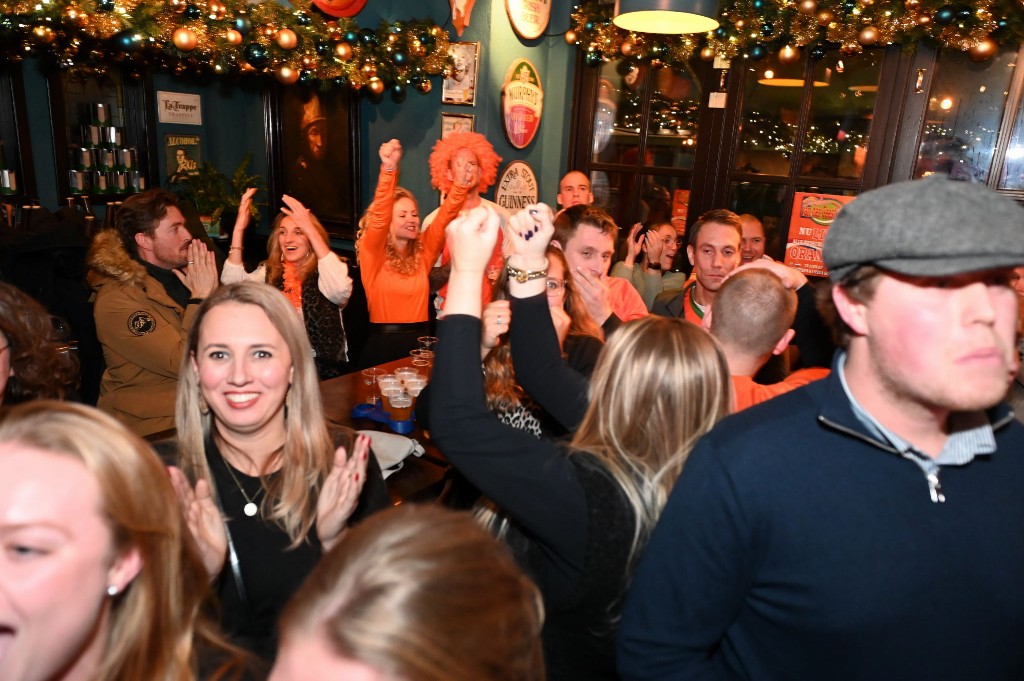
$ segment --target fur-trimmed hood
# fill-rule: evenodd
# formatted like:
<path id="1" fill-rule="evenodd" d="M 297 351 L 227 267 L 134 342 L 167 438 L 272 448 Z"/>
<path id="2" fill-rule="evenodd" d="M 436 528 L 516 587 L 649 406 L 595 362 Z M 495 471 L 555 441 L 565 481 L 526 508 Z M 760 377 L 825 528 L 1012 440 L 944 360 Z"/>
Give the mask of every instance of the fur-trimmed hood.
<path id="1" fill-rule="evenodd" d="M 138 286 L 143 284 L 148 274 L 142 263 L 132 257 L 124 246 L 117 230 L 108 229 L 98 232 L 95 236 L 88 252 L 86 261 L 89 268 L 88 277 L 89 282 L 94 288 L 102 285 L 112 279 L 119 283 Z"/>

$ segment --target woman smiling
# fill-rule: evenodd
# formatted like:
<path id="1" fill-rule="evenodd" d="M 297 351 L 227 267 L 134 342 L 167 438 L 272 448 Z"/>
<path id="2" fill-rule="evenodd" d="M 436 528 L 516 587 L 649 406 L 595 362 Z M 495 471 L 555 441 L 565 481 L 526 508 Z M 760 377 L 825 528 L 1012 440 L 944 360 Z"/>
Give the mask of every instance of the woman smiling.
<path id="1" fill-rule="evenodd" d="M 341 312 L 351 296 L 353 283 L 348 273 L 348 266 L 329 247 L 329 237 L 317 218 L 299 201 L 287 195 L 283 196 L 285 206 L 274 222 L 268 244 L 268 258 L 249 274 L 244 270 L 243 259 L 244 232 L 249 222 L 249 207 L 256 189 L 248 189 L 242 197 L 229 251 L 221 275 L 221 281 L 225 284 L 247 281 L 266 282 L 282 290 L 303 321 L 313 350 L 318 375 L 321 380 L 338 376 L 347 371 L 348 348 Z"/>
<path id="2" fill-rule="evenodd" d="M 351 521 L 390 505 L 377 462 L 369 452 L 368 439 L 351 431 L 328 432 L 308 342 L 285 297 L 271 287 L 251 282 L 220 287 L 204 304 L 191 331 L 178 390 L 177 408 L 179 468 L 171 471 L 187 519 L 221 599 L 223 626 L 241 644 L 269 659 L 274 649 L 274 628 L 281 607 L 326 550 L 338 542 Z"/>

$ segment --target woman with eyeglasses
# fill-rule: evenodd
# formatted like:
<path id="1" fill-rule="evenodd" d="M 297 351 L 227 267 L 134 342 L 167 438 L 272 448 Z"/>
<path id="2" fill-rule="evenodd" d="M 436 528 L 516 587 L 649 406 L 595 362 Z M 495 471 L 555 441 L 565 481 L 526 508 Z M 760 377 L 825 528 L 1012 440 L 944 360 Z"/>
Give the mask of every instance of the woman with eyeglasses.
<path id="1" fill-rule="evenodd" d="M 640 222 L 632 227 L 625 243 L 626 254 L 623 260 L 613 265 L 610 274 L 628 280 L 640 294 L 649 311 L 657 294 L 665 290 L 681 288 L 685 285 L 687 277 L 685 273 L 672 271 L 676 255 L 681 245 L 679 236 L 672 224 L 668 223 L 653 224 L 646 230 Z"/>

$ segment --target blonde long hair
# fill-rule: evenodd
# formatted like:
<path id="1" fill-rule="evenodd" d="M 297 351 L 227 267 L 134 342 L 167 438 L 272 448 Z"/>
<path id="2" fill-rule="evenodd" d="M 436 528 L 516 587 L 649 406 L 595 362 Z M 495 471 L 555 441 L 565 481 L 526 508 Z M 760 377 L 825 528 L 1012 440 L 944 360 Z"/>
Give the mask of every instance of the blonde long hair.
<path id="1" fill-rule="evenodd" d="M 0 422 L 0 442 L 14 442 L 49 452 L 70 456 L 82 462 L 98 484 L 103 512 L 118 552 L 133 547 L 139 551 L 144 565 L 139 573 L 111 603 L 111 623 L 107 647 L 94 681 L 137 681 L 143 679 L 166 681 L 197 681 L 197 640 L 204 648 L 215 647 L 230 651 L 199 609 L 210 591 L 206 572 L 189 532 L 185 529 L 178 503 L 164 467 L 149 446 L 108 415 L 85 405 L 44 400 L 23 404 L 8 411 Z M 223 671 L 211 678 L 223 678 Z"/>
<path id="2" fill-rule="evenodd" d="M 201 395 L 193 360 L 196 355 L 203 323 L 211 309 L 229 302 L 255 306 L 262 310 L 285 341 L 293 362 L 292 383 L 285 400 L 286 438 L 283 450 L 277 455 L 282 461 L 279 475 L 263 479 L 267 503 L 261 505 L 267 519 L 278 522 L 296 546 L 304 540 L 315 520 L 318 493 L 332 466 L 334 447 L 326 425 L 318 383 L 318 378 L 306 332 L 290 304 L 281 292 L 265 283 L 245 282 L 219 287 L 201 306 L 191 328 L 179 373 L 176 414 L 179 465 L 191 480 L 207 479 L 215 490 L 204 443 L 217 430 L 213 411 L 204 414 L 201 408 Z"/>
<path id="3" fill-rule="evenodd" d="M 267 246 L 266 275 L 266 282 L 276 287 L 283 281 L 284 271 L 283 255 L 280 243 L 280 231 L 283 220 L 289 217 L 283 213 L 279 213 L 273 222 Z M 299 281 L 305 281 L 311 272 L 318 268 L 318 260 L 311 248 L 311 256 L 298 266 Z M 310 221 L 323 239 L 325 243 L 329 243 L 329 236 L 317 217 L 310 212 Z"/>
<path id="4" fill-rule="evenodd" d="M 431 506 L 402 506 L 378 513 L 349 531 L 344 541 L 322 559 L 287 608 L 280 623 L 284 648 L 294 638 L 321 637 L 337 656 L 363 662 L 387 678 L 408 681 L 543 681 L 545 674 L 540 636 L 543 619 L 543 604 L 537 587 L 524 575 L 505 546 L 476 524 L 468 514 Z"/>
<path id="5" fill-rule="evenodd" d="M 570 448 L 593 455 L 616 481 L 634 511 L 635 521 L 632 556 L 644 545 L 686 460 L 696 441 L 731 410 L 731 385 L 727 361 L 713 338 L 700 327 L 679 319 L 650 316 L 624 325 L 612 335 L 601 354 L 590 383 L 588 409 L 571 442 Z"/>
<path id="6" fill-rule="evenodd" d="M 407 252 L 403 254 L 396 249 L 390 230 L 390 222 L 385 242 L 385 256 L 384 267 L 401 275 L 411 275 L 419 272 L 423 248 L 422 241 L 418 236 L 410 242 Z M 359 221 L 355 244 L 355 248 L 358 256 L 369 221 L 370 209 L 367 210 Z M 418 203 L 414 195 L 408 190 L 401 187 L 396 187 L 389 204 L 391 211 L 396 202 L 401 199 L 409 199 L 418 210 Z"/>

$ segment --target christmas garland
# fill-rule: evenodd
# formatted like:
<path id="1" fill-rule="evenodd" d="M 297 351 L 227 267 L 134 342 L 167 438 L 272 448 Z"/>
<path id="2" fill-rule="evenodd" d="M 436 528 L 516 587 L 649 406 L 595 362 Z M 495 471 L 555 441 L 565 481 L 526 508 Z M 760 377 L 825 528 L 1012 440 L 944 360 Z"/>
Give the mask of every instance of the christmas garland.
<path id="1" fill-rule="evenodd" d="M 304 82 L 328 86 L 363 88 L 379 96 L 389 87 L 395 100 L 402 100 L 410 87 L 424 94 L 432 90 L 431 76 L 448 75 L 453 66 L 447 33 L 432 20 L 382 21 L 376 29 L 359 27 L 350 17 L 331 21 L 310 7 L 309 0 L 297 0 L 291 9 L 273 0 L 250 5 L 244 0 L 20 0 L 0 0 L 0 56 L 15 61 L 32 53 L 53 61 L 60 69 L 99 74 L 117 67 L 135 76 L 152 67 L 178 74 L 219 75 L 271 74 L 284 84 Z"/>
<path id="2" fill-rule="evenodd" d="M 696 52 L 705 60 L 742 55 L 758 60 L 777 52 L 782 61 L 797 61 L 805 48 L 815 58 L 823 57 L 827 47 L 838 47 L 846 56 L 860 53 L 864 47 L 897 44 L 911 47 L 921 42 L 968 51 L 975 61 L 984 61 L 995 54 L 999 45 L 1019 46 L 1024 40 L 1024 10 L 1019 0 L 975 0 L 971 3 L 946 0 L 723 0 L 718 20 L 721 26 L 708 34 L 675 36 L 628 32 L 612 24 L 613 5 L 597 0 L 589 0 L 573 7 L 571 28 L 565 33 L 565 40 L 585 50 L 585 61 L 592 66 L 611 59 L 625 58 L 651 63 L 653 67 L 680 66 Z"/>

